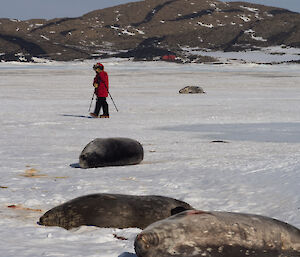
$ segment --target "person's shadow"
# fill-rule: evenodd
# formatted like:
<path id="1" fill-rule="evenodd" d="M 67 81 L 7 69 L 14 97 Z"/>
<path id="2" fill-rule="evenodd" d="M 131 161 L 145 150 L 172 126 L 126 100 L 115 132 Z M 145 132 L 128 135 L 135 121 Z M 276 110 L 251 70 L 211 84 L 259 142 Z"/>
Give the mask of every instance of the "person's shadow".
<path id="1" fill-rule="evenodd" d="M 94 117 L 89 116 L 85 115 L 81 115 L 67 114 L 60 114 L 60 116 L 69 117 L 82 118 L 95 119 Z"/>
<path id="2" fill-rule="evenodd" d="M 137 257 L 137 255 L 133 253 L 125 252 L 120 255 L 117 257 Z"/>

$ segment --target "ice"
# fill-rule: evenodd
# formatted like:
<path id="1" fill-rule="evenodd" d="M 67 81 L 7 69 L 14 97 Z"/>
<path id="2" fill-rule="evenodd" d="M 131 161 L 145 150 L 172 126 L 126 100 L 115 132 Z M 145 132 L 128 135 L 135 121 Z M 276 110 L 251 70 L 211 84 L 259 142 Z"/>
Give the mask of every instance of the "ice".
<path id="1" fill-rule="evenodd" d="M 69 231 L 56 227 L 42 227 L 36 223 L 43 213 L 53 207 L 73 198 L 87 194 L 104 192 L 142 195 L 157 194 L 181 199 L 199 209 L 244 212 L 270 216 L 300 227 L 300 87 L 299 65 L 276 65 L 241 64 L 235 63 L 227 65 L 180 64 L 157 62 L 134 62 L 118 59 L 109 59 L 102 62 L 110 77 L 110 92 L 120 112 L 117 112 L 108 98 L 111 119 L 92 119 L 86 118 L 93 91 L 93 61 L 78 62 L 18 63 L 0 63 L 0 124 L 1 128 L 0 147 L 0 255 L 8 257 L 23 256 L 98 256 L 134 257 L 133 240 L 140 230 L 135 228 L 122 230 L 110 228 L 83 227 Z M 82 170 L 74 166 L 84 146 L 97 137 L 129 137 L 141 142 L 145 151 L 144 161 L 140 165 Z M 177 92 L 182 88 L 190 85 L 201 86 L 207 94 L 191 95 L 182 95 Z M 23 176 L 29 169 L 33 176 Z M 129 239 L 120 241 L 115 235 Z M 7 208 L 13 204 L 20 208 Z"/>

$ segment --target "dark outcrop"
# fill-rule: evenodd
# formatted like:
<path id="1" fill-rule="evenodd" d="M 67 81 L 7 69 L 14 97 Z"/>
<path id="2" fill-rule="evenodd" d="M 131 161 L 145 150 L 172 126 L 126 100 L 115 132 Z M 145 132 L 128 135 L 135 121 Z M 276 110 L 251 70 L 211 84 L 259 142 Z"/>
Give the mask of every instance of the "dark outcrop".
<path id="1" fill-rule="evenodd" d="M 94 11 L 77 18 L 62 18 L 49 20 L 39 19 L 21 21 L 9 19 L 0 19 L 0 60 L 6 60 L 9 56 L 17 59 L 21 56 L 27 56 L 30 61 L 32 57 L 41 57 L 56 60 L 70 60 L 117 56 L 132 57 L 137 60 L 143 59 L 148 60 L 161 57 L 166 54 L 173 54 L 183 59 L 187 57 L 186 53 L 181 50 L 185 47 L 202 48 L 214 50 L 233 51 L 278 45 L 300 47 L 300 14 L 284 9 L 243 2 L 228 2 L 200 0 L 195 1 L 189 0 L 184 1 L 178 0 L 145 0 Z"/>

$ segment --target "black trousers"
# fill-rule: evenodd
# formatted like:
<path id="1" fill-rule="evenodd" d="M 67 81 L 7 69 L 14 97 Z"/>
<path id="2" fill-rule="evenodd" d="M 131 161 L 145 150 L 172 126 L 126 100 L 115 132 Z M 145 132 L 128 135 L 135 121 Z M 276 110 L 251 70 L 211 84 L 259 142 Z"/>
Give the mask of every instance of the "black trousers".
<path id="1" fill-rule="evenodd" d="M 94 113 L 98 116 L 101 109 L 102 107 L 103 109 L 103 115 L 109 116 L 107 115 L 109 115 L 109 111 L 107 102 L 106 101 L 106 97 L 98 97 L 97 100 L 95 108 Z"/>

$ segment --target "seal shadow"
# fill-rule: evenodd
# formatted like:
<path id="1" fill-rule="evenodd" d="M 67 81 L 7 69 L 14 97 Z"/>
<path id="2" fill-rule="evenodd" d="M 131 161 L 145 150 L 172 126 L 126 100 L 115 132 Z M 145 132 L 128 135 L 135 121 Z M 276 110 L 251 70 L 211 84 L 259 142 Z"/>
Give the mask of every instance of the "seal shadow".
<path id="1" fill-rule="evenodd" d="M 73 168 L 81 168 L 79 164 L 80 163 L 75 163 L 68 165 Z"/>
<path id="2" fill-rule="evenodd" d="M 137 257 L 137 255 L 133 253 L 125 252 L 120 255 L 117 257 Z"/>

